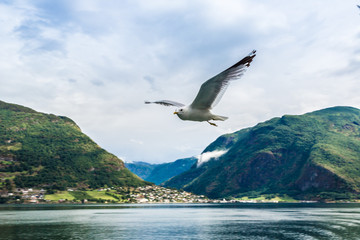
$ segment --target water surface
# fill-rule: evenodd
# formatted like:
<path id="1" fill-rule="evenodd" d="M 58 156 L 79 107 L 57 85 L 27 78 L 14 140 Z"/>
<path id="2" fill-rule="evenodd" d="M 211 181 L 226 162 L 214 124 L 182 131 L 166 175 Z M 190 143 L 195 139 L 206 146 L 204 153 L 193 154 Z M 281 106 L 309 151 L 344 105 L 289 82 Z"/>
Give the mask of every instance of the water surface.
<path id="1" fill-rule="evenodd" d="M 127 204 L 123 205 L 0 205 L 0 239 L 141 239 L 259 239 L 360 239 L 360 204 L 192 204 L 181 204 L 137 205 Z"/>

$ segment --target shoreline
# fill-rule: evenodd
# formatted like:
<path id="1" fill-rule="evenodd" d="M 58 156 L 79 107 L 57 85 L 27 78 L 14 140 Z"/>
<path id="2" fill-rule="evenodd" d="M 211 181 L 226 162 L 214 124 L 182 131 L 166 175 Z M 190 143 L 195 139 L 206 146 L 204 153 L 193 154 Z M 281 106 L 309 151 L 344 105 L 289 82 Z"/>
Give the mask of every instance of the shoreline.
<path id="1" fill-rule="evenodd" d="M 24 189 L 20 188 L 12 192 L 2 192 L 0 198 L 0 205 L 5 204 L 69 204 L 133 204 L 216 204 L 221 203 L 228 204 L 235 203 L 252 204 L 273 203 L 271 204 L 282 203 L 360 203 L 360 199 L 356 198 L 349 198 L 341 197 L 334 195 L 322 194 L 330 198 L 321 198 L 321 195 L 314 195 L 305 199 L 296 199 L 285 194 L 263 194 L 248 196 L 243 196 L 239 198 L 230 197 L 215 199 L 210 199 L 203 195 L 197 195 L 186 191 L 166 188 L 155 185 L 127 188 L 120 187 L 114 188 L 88 189 L 70 189 L 59 191 L 30 188 Z"/>
<path id="2" fill-rule="evenodd" d="M 271 201 L 226 201 L 226 202 L 219 200 L 213 200 L 206 202 L 148 202 L 144 203 L 136 202 L 131 203 L 129 202 L 109 202 L 105 203 L 97 202 L 88 202 L 84 203 L 80 202 L 54 202 L 56 201 L 39 202 L 35 203 L 31 202 L 19 202 L 1 203 L 0 206 L 45 206 L 97 206 L 95 205 L 104 206 L 113 206 L 136 205 L 142 206 L 146 205 L 150 206 L 151 205 L 260 205 L 264 204 L 268 205 L 295 204 L 302 204 L 306 205 L 317 204 L 360 204 L 360 200 L 352 201 L 308 201 L 304 200 L 294 201 L 281 201 L 277 202 Z"/>

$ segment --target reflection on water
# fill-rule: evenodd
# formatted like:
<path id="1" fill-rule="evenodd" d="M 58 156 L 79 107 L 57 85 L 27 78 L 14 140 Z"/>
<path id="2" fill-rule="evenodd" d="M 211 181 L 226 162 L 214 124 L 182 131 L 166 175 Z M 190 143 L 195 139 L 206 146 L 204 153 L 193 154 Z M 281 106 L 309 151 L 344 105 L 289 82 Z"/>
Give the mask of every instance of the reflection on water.
<path id="1" fill-rule="evenodd" d="M 16 206 L 0 205 L 0 239 L 360 239 L 360 204 L 207 204 L 201 205 L 175 204 L 173 205 L 42 205 L 20 205 Z"/>

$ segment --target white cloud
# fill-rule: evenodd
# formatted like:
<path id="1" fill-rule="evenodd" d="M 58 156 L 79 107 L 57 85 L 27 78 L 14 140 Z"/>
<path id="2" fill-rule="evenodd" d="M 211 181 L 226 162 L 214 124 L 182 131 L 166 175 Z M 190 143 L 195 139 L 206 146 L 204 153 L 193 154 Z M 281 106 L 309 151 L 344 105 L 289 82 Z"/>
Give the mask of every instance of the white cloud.
<path id="1" fill-rule="evenodd" d="M 200 154 L 201 155 L 197 156 L 198 160 L 197 163 L 197 167 L 199 167 L 203 164 L 209 161 L 210 160 L 216 160 L 221 156 L 225 154 L 228 150 L 215 150 L 211 152 L 207 152 Z"/>
<path id="2" fill-rule="evenodd" d="M 204 10 L 203 14 L 209 26 L 219 28 L 231 28 L 236 31 L 250 32 L 257 31 L 268 33 L 277 29 L 287 28 L 288 26 L 286 14 L 279 9 L 279 5 L 267 4 L 255 1 L 241 0 L 216 0 L 212 1 L 203 1 Z"/>
<path id="3" fill-rule="evenodd" d="M 313 1 L 290 1 L 272 0 L 267 2 L 242 0 L 208 1 L 144 1 L 28 1 L 18 0 L 0 4 L 0 86 L 1 100 L 29 106 L 39 111 L 68 116 L 77 122 L 82 129 L 101 146 L 113 153 L 133 161 L 167 162 L 181 158 L 196 155 L 220 135 L 254 125 L 260 121 L 285 114 L 298 114 L 336 105 L 347 105 L 359 107 L 359 90 L 360 19 L 356 1 L 331 0 L 324 3 Z M 172 114 L 174 108 L 143 104 L 143 100 L 155 100 L 168 99 L 190 104 L 203 82 L 236 62 L 254 48 L 258 50 L 258 55 L 242 79 L 231 84 L 214 112 L 230 118 L 216 128 L 204 123 L 182 121 Z M 130 139 L 145 143 L 136 145 Z"/>
<path id="4" fill-rule="evenodd" d="M 130 139 L 130 142 L 140 145 L 143 145 L 144 144 L 143 141 L 140 140 Z"/>

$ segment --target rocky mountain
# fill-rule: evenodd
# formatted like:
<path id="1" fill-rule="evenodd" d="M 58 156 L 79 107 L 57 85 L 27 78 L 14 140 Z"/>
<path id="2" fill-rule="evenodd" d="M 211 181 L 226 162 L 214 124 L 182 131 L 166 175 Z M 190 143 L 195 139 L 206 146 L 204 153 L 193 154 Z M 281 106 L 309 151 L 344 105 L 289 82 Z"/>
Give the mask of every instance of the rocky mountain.
<path id="1" fill-rule="evenodd" d="M 353 197 L 359 197 L 360 187 L 360 110 L 352 107 L 333 107 L 297 116 L 287 115 L 261 123 L 256 126 L 221 136 L 208 146 L 203 152 L 197 163 L 189 170 L 167 181 L 164 186 L 179 188 L 199 194 L 204 194 L 213 198 L 232 196 L 233 197 L 249 196 L 259 194 L 285 194 L 302 199 L 345 199 Z"/>
<path id="2" fill-rule="evenodd" d="M 107 186 L 141 186 L 147 184 L 128 170 L 124 165 L 123 161 L 100 147 L 87 136 L 81 132 L 80 128 L 70 118 L 41 113 L 29 108 L 14 104 L 11 104 L 0 101 L 0 176 L 1 182 L 0 189 L 9 189 L 15 187 L 40 187 L 56 189 L 64 189 L 68 187 L 91 188 L 97 188 Z"/>
<path id="3" fill-rule="evenodd" d="M 192 165 L 196 164 L 197 158 L 193 157 L 189 157 L 191 158 L 180 159 L 173 162 L 158 164 L 152 164 L 144 162 L 125 163 L 126 167 L 131 171 L 143 179 L 147 181 L 152 182 L 158 185 L 166 181 L 171 178 L 180 174 L 190 169 Z"/>

